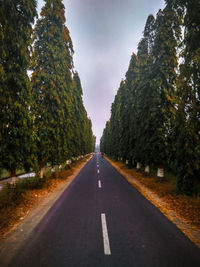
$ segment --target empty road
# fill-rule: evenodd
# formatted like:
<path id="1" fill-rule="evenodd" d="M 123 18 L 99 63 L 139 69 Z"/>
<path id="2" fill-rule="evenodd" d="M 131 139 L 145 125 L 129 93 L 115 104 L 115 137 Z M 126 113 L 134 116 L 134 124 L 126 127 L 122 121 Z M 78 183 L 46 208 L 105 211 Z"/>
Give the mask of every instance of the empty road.
<path id="1" fill-rule="evenodd" d="M 102 266 L 111 267 L 194 267 L 200 266 L 200 249 L 195 246 L 189 239 L 156 208 L 147 200 L 134 188 L 99 154 L 95 154 L 92 159 L 88 162 L 68 188 L 55 203 L 37 226 L 29 237 L 22 245 L 12 260 L 9 266 L 16 267 L 98 267 Z"/>

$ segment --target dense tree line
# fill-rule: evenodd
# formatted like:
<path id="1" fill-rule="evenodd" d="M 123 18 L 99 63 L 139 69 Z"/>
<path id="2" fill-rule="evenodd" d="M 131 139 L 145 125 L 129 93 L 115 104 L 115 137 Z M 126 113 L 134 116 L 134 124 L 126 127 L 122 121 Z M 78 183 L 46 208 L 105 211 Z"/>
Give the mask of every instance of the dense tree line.
<path id="1" fill-rule="evenodd" d="M 45 0 L 45 4 L 37 21 L 34 28 L 33 27 L 37 13 L 36 9 L 37 1 L 33 0 L 22 1 L 18 0 L 4 0 L 0 2 L 0 115 L 1 119 L 0 136 L 0 141 L 1 145 L 0 150 L 1 157 L 0 162 L 0 169 L 6 169 L 11 172 L 11 176 L 14 176 L 17 169 L 24 168 L 28 171 L 31 168 L 38 170 L 42 168 L 48 163 L 53 166 L 62 164 L 68 159 L 89 153 L 94 150 L 95 140 L 92 131 L 92 125 L 91 120 L 87 117 L 87 113 L 83 104 L 81 83 L 78 73 L 74 71 L 73 60 L 73 47 L 68 28 L 65 26 L 65 10 L 62 0 Z"/>
<path id="2" fill-rule="evenodd" d="M 156 18 L 152 15 L 148 16 L 143 33 L 143 37 L 139 43 L 137 54 L 132 55 L 127 73 L 125 79 L 121 83 L 112 105 L 110 119 L 106 124 L 101 141 L 101 150 L 113 157 L 124 161 L 128 161 L 128 165 L 134 165 L 138 168 L 144 167 L 145 172 L 149 173 L 151 166 L 158 167 L 158 176 L 163 177 L 165 168 L 177 174 L 177 189 L 181 192 L 191 194 L 195 192 L 199 183 L 200 173 L 200 49 L 200 19 L 199 15 L 200 7 L 200 0 L 166 0 L 166 5 L 164 9 L 158 11 Z"/>

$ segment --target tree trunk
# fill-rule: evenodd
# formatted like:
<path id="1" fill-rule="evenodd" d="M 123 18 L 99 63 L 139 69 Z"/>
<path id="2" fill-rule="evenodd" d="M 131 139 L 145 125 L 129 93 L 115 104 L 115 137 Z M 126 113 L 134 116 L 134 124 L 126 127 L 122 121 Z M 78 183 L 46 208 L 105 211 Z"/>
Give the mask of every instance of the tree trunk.
<path id="1" fill-rule="evenodd" d="M 45 167 L 44 168 L 44 164 L 42 161 L 40 164 L 40 173 L 39 171 L 40 175 L 39 177 L 41 178 L 39 179 L 43 179 L 44 175 Z"/>
<path id="2" fill-rule="evenodd" d="M 128 162 L 128 167 L 130 168 L 134 167 L 133 166 L 132 162 L 133 158 L 134 157 L 130 156 Z"/>
<path id="3" fill-rule="evenodd" d="M 132 159 L 132 166 L 135 167 L 135 161 L 136 160 Z"/>
<path id="4" fill-rule="evenodd" d="M 164 169 L 162 164 L 160 164 L 157 171 L 157 177 L 162 178 L 164 178 Z"/>
<path id="5" fill-rule="evenodd" d="M 44 175 L 45 167 L 42 167 L 40 170 L 40 179 L 43 179 Z"/>
<path id="6" fill-rule="evenodd" d="M 149 176 L 150 172 L 150 167 L 151 166 L 147 165 L 146 164 L 144 172 L 146 176 Z"/>
<path id="7" fill-rule="evenodd" d="M 16 173 L 16 171 L 10 171 L 10 175 L 11 181 L 10 183 L 12 184 L 16 184 L 17 180 Z"/>
<path id="8" fill-rule="evenodd" d="M 136 168 L 138 172 L 141 168 L 141 163 L 139 162 L 137 162 L 137 165 Z"/>

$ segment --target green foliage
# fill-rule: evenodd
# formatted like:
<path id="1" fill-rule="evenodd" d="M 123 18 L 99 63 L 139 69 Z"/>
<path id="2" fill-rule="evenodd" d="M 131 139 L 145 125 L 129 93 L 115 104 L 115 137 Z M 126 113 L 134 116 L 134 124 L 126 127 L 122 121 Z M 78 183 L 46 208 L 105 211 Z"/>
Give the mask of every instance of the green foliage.
<path id="1" fill-rule="evenodd" d="M 170 148 L 170 144 L 168 141 L 168 135 L 171 130 L 171 122 L 172 112 L 174 108 L 175 90 L 177 78 L 177 69 L 178 65 L 177 50 L 179 44 L 180 34 L 180 25 L 178 25 L 178 21 L 177 14 L 173 9 L 169 3 L 163 11 L 159 10 L 155 23 L 155 30 L 156 28 L 155 37 L 153 51 L 153 58 L 154 62 L 153 69 L 153 79 L 154 83 L 153 85 L 155 89 L 156 95 L 157 106 L 156 111 L 157 115 L 154 121 L 156 125 L 154 136 L 157 140 L 158 144 L 153 146 L 154 152 L 156 156 L 156 163 L 166 163 L 168 155 L 168 151 Z"/>
<path id="2" fill-rule="evenodd" d="M 0 150 L 0 170 L 6 169 L 14 175 L 17 169 L 23 168 L 27 172 L 31 167 L 38 173 L 43 166 L 49 164 L 52 166 L 65 163 L 67 159 L 94 151 L 95 141 L 92 131 L 92 124 L 83 105 L 81 83 L 77 73 L 73 69 L 73 46 L 69 31 L 65 24 L 65 9 L 62 0 L 44 0 L 45 4 L 41 12 L 41 16 L 37 21 L 33 32 L 32 28 L 36 14 L 36 0 L 18 1 L 7 0 L 5 1 L 0 1 L 0 115 L 1 119 L 0 138 L 1 145 Z M 31 80 L 28 75 L 28 70 L 31 70 Z M 34 44 L 32 48 L 32 41 Z"/>
<path id="3" fill-rule="evenodd" d="M 101 150 L 115 158 L 121 157 L 125 160 L 129 160 L 130 167 L 133 162 L 141 162 L 145 165 L 157 166 L 163 165 L 171 171 L 176 172 L 177 182 L 177 192 L 190 194 L 197 193 L 198 183 L 199 185 L 200 161 L 200 58 L 199 54 L 200 40 L 199 36 L 200 26 L 200 21 L 199 12 L 200 8 L 199 1 L 194 0 L 190 1 L 184 0 L 166 0 L 166 7 L 162 10 L 158 11 L 156 19 L 151 14 L 148 18 L 144 29 L 143 37 L 139 43 L 137 56 L 133 54 L 126 76 L 125 80 L 121 82 L 120 86 L 111 109 L 111 118 L 106 124 L 101 141 Z"/>
<path id="4" fill-rule="evenodd" d="M 41 165 L 50 162 L 53 167 L 56 164 L 61 164 L 73 156 L 77 156 L 86 152 L 91 152 L 91 147 L 86 148 L 86 146 L 91 146 L 91 137 L 92 133 L 91 124 L 88 120 L 86 111 L 83 105 L 81 83 L 77 72 L 72 77 L 73 63 L 72 57 L 73 53 L 72 42 L 67 28 L 65 25 L 64 6 L 61 0 L 46 0 L 41 12 L 41 17 L 37 22 L 35 29 L 35 38 L 33 58 L 32 90 L 35 102 L 34 110 L 35 118 L 35 125 L 38 138 L 37 147 L 38 160 Z"/>
<path id="5" fill-rule="evenodd" d="M 47 0 L 41 12 L 41 17 L 37 22 L 35 29 L 35 39 L 33 56 L 32 61 L 33 74 L 32 75 L 32 90 L 35 102 L 34 110 L 35 118 L 35 123 L 38 139 L 37 151 L 39 163 L 51 162 L 52 166 L 62 163 L 68 157 L 70 157 L 70 144 L 72 133 L 71 127 L 72 125 L 72 81 L 71 70 L 73 65 L 72 58 L 73 48 L 69 33 L 65 25 L 64 6 L 60 0 L 55 1 L 51 0 Z"/>
<path id="6" fill-rule="evenodd" d="M 18 168 L 23 167 L 29 169 L 34 159 L 34 149 L 32 145 L 34 143 L 33 128 L 33 120 L 32 115 L 30 112 L 31 99 L 30 88 L 30 82 L 27 73 L 30 63 L 30 48 L 32 40 L 31 36 L 32 32 L 32 25 L 34 22 L 34 18 L 36 15 L 36 1 L 32 0 L 23 1 L 13 1 L 9 0 L 0 2 L 0 75 L 0 115 L 1 119 L 0 138 L 1 145 L 0 150 L 1 157 L 0 162 L 0 167 L 5 168 L 10 171 L 14 171 Z"/>
<path id="7" fill-rule="evenodd" d="M 110 121 L 107 121 L 106 124 L 106 126 L 103 132 L 103 135 L 100 142 L 100 149 L 103 153 L 104 152 L 109 155 L 112 155 L 111 148 L 112 142 L 111 144 L 111 139 L 112 135 L 111 137 Z"/>
<path id="8" fill-rule="evenodd" d="M 11 204 L 15 205 L 19 202 L 21 198 L 23 193 L 28 190 L 31 190 L 41 188 L 45 185 L 46 181 L 46 179 L 40 179 L 40 178 L 36 176 L 36 177 L 21 179 L 17 182 L 15 186 L 8 183 L 0 192 L 0 208 L 2 208 L 8 205 L 12 205 Z"/>
<path id="9" fill-rule="evenodd" d="M 91 120 L 87 117 L 87 113 L 83 104 L 82 94 L 83 94 L 81 83 L 79 76 L 77 72 L 75 72 L 73 79 L 73 83 L 74 87 L 73 92 L 73 101 L 72 99 L 73 104 L 72 108 L 73 120 L 73 132 L 74 132 L 72 140 L 73 145 L 72 150 L 73 148 L 73 153 L 72 153 L 74 157 L 81 155 L 83 155 L 91 152 L 94 151 L 95 143 L 95 137 L 93 136 L 92 129 L 92 125 Z"/>
<path id="10" fill-rule="evenodd" d="M 135 139 L 133 151 L 133 155 L 136 161 L 141 162 L 144 164 L 149 164 L 150 162 L 154 162 L 154 153 L 152 153 L 152 143 L 156 142 L 152 138 L 152 133 L 154 130 L 154 122 L 156 115 L 155 106 L 155 91 L 153 90 L 151 81 L 152 77 L 152 53 L 154 37 L 155 21 L 154 17 L 150 14 L 145 25 L 144 35 L 142 39 L 138 45 L 137 62 L 137 73 L 138 71 L 137 80 L 135 83 L 135 89 L 133 101 L 133 111 L 134 115 L 132 119 L 132 132 L 134 128 L 134 139 Z"/>
<path id="11" fill-rule="evenodd" d="M 177 110 L 174 117 L 173 123 L 173 136 L 175 140 L 175 134 L 178 133 L 175 144 L 176 146 L 175 155 L 175 167 L 179 169 L 179 178 L 177 184 L 178 189 L 180 192 L 184 192 L 188 194 L 196 193 L 197 186 L 199 183 L 200 163 L 200 58 L 199 54 L 200 40 L 199 36 L 200 24 L 200 20 L 199 15 L 200 5 L 199 1 L 185 1 L 176 1 L 175 10 L 182 10 L 181 16 L 184 29 L 184 37 L 181 48 L 182 62 L 180 66 L 180 73 L 177 84 Z"/>

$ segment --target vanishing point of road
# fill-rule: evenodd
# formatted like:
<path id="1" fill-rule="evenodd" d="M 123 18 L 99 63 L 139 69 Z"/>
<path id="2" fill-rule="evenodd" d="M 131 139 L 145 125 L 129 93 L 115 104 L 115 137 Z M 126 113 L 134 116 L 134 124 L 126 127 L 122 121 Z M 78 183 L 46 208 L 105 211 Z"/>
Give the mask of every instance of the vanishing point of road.
<path id="1" fill-rule="evenodd" d="M 200 266 L 200 249 L 193 244 L 187 237 L 156 208 L 147 200 L 118 173 L 101 155 L 96 153 L 80 172 L 74 180 L 39 223 L 28 238 L 22 245 L 17 252 L 9 265 L 13 267 L 108 267 L 195 267 Z"/>

